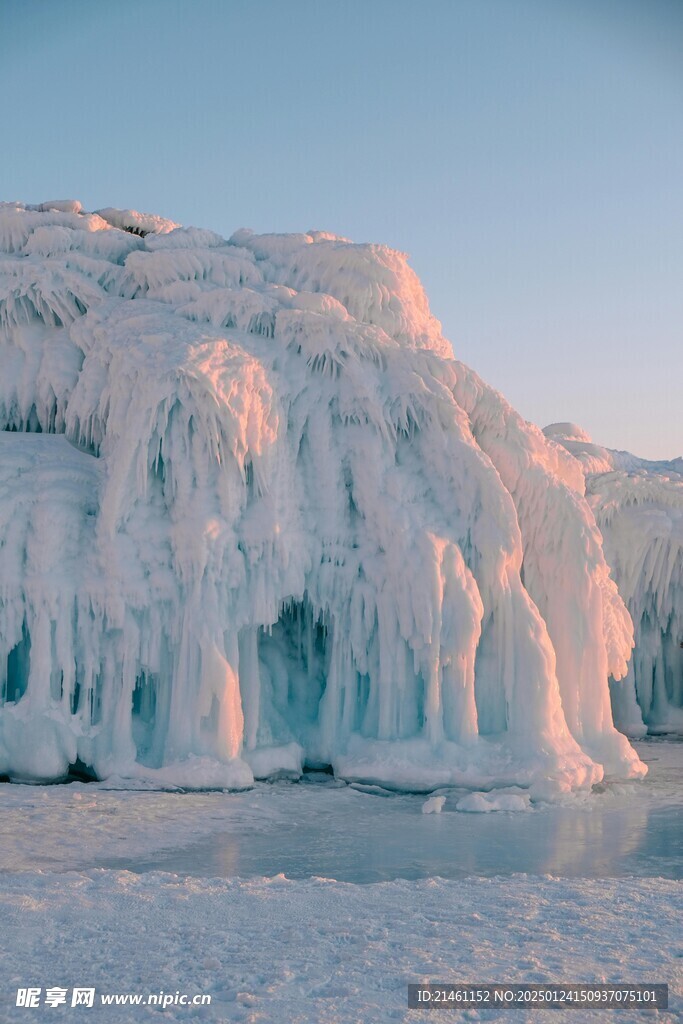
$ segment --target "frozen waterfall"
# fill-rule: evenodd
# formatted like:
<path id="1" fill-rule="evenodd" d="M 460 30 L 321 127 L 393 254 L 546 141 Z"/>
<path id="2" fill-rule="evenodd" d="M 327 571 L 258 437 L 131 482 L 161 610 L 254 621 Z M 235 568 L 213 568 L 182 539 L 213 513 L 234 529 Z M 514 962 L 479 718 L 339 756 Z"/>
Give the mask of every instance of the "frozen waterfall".
<path id="1" fill-rule="evenodd" d="M 86 212 L 72 202 L 0 206 L 0 773 L 16 778 L 57 779 L 77 764 L 97 775 L 188 786 L 247 787 L 255 777 L 300 772 L 304 764 L 329 765 L 342 777 L 426 791 L 442 785 L 522 785 L 539 797 L 593 784 L 604 775 L 639 776 L 646 770 L 612 720 L 608 680 L 626 675 L 633 639 L 631 620 L 609 574 L 579 462 L 518 416 L 504 399 L 455 358 L 404 255 L 377 245 L 357 245 L 325 233 L 259 236 L 242 229 L 230 238 L 130 211 Z"/>

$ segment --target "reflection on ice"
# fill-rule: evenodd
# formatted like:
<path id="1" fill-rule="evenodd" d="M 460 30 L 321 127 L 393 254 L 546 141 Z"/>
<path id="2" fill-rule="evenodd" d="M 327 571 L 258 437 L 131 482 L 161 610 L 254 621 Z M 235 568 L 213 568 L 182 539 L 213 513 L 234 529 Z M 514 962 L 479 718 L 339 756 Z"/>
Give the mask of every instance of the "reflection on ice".
<path id="1" fill-rule="evenodd" d="M 163 870 L 204 877 L 273 876 L 282 873 L 291 878 L 319 876 L 363 883 L 399 878 L 489 876 L 522 873 L 576 877 L 655 876 L 681 878 L 680 852 L 683 847 L 683 821 L 676 789 L 683 744 L 642 743 L 638 751 L 651 765 L 650 783 L 604 785 L 589 796 L 569 798 L 564 805 L 537 805 L 527 813 L 466 814 L 455 811 L 464 791 L 449 791 L 440 814 L 422 814 L 423 796 L 390 794 L 383 800 L 359 787 L 345 787 L 313 775 L 315 785 L 267 784 L 248 794 L 233 794 L 228 798 L 222 830 L 189 846 L 148 859 L 116 859 L 101 866 L 125 867 L 136 872 Z"/>

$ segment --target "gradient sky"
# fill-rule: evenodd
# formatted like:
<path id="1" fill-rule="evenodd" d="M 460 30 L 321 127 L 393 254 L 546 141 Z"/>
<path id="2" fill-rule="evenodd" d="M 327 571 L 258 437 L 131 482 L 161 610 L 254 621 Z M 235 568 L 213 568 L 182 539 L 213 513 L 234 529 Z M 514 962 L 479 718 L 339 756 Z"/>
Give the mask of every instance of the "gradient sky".
<path id="1" fill-rule="evenodd" d="M 579 422 L 598 442 L 655 459 L 683 454 L 683 4 L 679 0 L 70 0 L 0 0 L 0 93 L 3 115 L 0 197 L 30 202 L 78 197 L 86 208 L 131 207 L 230 234 L 243 225 L 258 231 L 329 230 L 357 240 L 384 242 L 409 253 L 456 353 L 507 396 L 524 416 L 539 424 L 568 419 Z"/>

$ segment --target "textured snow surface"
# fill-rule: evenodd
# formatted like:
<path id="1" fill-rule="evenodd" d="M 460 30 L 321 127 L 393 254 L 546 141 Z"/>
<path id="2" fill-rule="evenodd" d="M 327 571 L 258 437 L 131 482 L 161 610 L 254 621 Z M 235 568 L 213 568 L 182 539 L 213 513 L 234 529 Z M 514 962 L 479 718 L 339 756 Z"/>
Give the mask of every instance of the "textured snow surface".
<path id="1" fill-rule="evenodd" d="M 621 729 L 631 735 L 641 735 L 646 731 L 683 733 L 683 458 L 658 462 L 640 459 L 626 452 L 608 450 L 597 445 L 576 425 L 566 423 L 549 425 L 544 432 L 565 447 L 579 460 L 585 472 L 587 497 L 604 538 L 604 551 L 616 582 L 635 626 L 635 649 L 625 680 L 612 683 L 612 700 L 615 719 Z"/>
<path id="2" fill-rule="evenodd" d="M 95 986 L 98 993 L 209 993 L 214 1001 L 202 1011 L 170 1006 L 162 1019 L 271 1024 L 370 1024 L 423 1019 L 406 1011 L 406 985 L 417 981 L 656 981 L 670 984 L 670 1011 L 658 1014 L 659 1020 L 679 1020 L 683 1007 L 680 826 L 682 745 L 657 738 L 638 743 L 639 753 L 652 767 L 645 779 L 600 786 L 521 813 L 471 814 L 456 812 L 457 795 L 448 793 L 441 814 L 422 815 L 423 796 L 403 794 L 370 795 L 367 786 L 345 785 L 325 774 L 310 784 L 262 783 L 245 793 L 179 793 L 110 789 L 111 783 L 44 787 L 0 785 L 0 918 L 3 924 L 3 955 L 0 961 L 0 1020 L 23 1021 L 31 1012 L 14 1006 L 18 986 Z M 116 1024 L 159 1019 L 153 1007 L 108 1010 L 100 1006 L 86 1011 L 88 1019 Z M 514 1017 L 526 1022 L 555 1019 L 542 1012 Z M 44 1011 L 57 1019 L 72 1019 L 72 1009 Z M 381 877 L 393 880 L 363 885 L 333 879 L 373 880 Z M 497 1018 L 455 1013 L 457 1021 Z M 593 1021 L 596 1015 L 571 1011 L 578 1021 Z M 457 871 L 449 880 L 432 876 Z"/>
<path id="3" fill-rule="evenodd" d="M 71 766 L 158 785 L 244 787 L 255 777 L 298 774 L 305 759 L 349 779 L 426 791 L 444 785 L 530 787 L 534 798 L 590 785 L 604 775 L 637 776 L 644 768 L 612 721 L 607 677 L 623 677 L 632 646 L 632 623 L 611 579 L 578 462 L 523 420 L 453 354 L 404 255 L 376 245 L 357 245 L 324 233 L 258 236 L 241 230 L 230 239 L 134 211 L 84 212 L 76 202 L 0 206 L 0 551 L 0 771 L 16 778 L 57 779 Z"/>
<path id="4" fill-rule="evenodd" d="M 18 986 L 92 986 L 100 993 L 209 993 L 213 1004 L 205 1008 L 168 1007 L 162 1019 L 172 1021 L 248 1022 L 252 1024 L 382 1024 L 389 1021 L 424 1021 L 424 1011 L 406 1010 L 408 982 L 666 982 L 670 986 L 668 1011 L 648 1011 L 659 1020 L 674 1022 L 683 1009 L 680 913 L 681 883 L 662 879 L 567 880 L 523 875 L 505 879 L 395 881 L 361 886 L 321 879 L 295 882 L 282 876 L 247 881 L 193 879 L 166 874 L 97 871 L 85 873 L 5 875 L 0 900 L 4 945 L 2 964 L 3 1021 L 24 1021 L 31 1012 L 11 1005 Z M 159 1020 L 158 1007 L 110 1008 L 99 1005 L 82 1013 L 88 1021 L 121 1024 Z M 448 1011 L 448 1020 L 509 1020 L 508 1011 Z M 514 1012 L 516 1022 L 555 1020 L 554 1011 Z M 56 1019 L 72 1019 L 78 1011 L 62 1007 L 45 1012 Z M 596 1011 L 571 1011 L 572 1022 L 595 1021 Z M 642 1012 L 619 1011 L 618 1021 L 642 1021 Z"/>

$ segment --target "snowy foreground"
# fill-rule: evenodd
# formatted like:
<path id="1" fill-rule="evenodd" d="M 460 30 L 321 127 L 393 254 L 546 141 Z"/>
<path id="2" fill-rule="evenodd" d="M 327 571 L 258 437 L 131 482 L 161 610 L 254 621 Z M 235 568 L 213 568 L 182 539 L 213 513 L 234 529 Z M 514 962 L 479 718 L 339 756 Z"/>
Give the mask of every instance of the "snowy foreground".
<path id="1" fill-rule="evenodd" d="M 632 623 L 608 568 L 579 461 L 518 416 L 499 394 L 456 359 L 405 256 L 378 245 L 358 245 L 321 232 L 282 236 L 236 232 L 230 239 L 127 210 L 86 213 L 74 201 L 29 206 L 0 206 L 0 773 L 17 780 L 60 779 L 73 767 L 104 779 L 146 779 L 159 786 L 246 788 L 256 779 L 330 764 L 338 777 L 410 789 L 523 787 L 533 800 L 589 787 L 603 778 L 636 778 L 645 769 L 613 723 L 608 680 L 624 678 L 633 643 Z"/>
<path id="2" fill-rule="evenodd" d="M 9 1007 L 1 1019 L 12 1022 L 47 1018 L 109 1022 L 178 1021 L 250 1022 L 266 1024 L 381 1024 L 385 1021 L 421 1022 L 427 1012 L 406 1010 L 408 982 L 449 982 L 590 980 L 665 981 L 676 988 L 671 1011 L 647 1011 L 672 1022 L 683 1009 L 680 946 L 677 960 L 670 938 L 680 934 L 680 883 L 666 880 L 568 880 L 519 876 L 503 879 L 393 881 L 364 887 L 322 879 L 292 882 L 283 877 L 247 881 L 184 879 L 171 875 L 95 872 L 60 876 L 16 875 L 4 884 L 0 901 L 6 947 L 3 957 L 4 988 L 11 992 L 28 983 L 69 986 L 94 985 L 100 993 L 157 992 L 211 993 L 212 1007 L 170 1007 L 162 1014 L 155 1007 L 29 1010 Z M 447 1013 L 446 1020 L 510 1019 L 510 1011 Z M 514 1012 L 513 1021 L 556 1019 L 554 1011 Z M 571 1021 L 604 1019 L 603 1013 L 572 1011 Z M 642 1020 L 644 1014 L 619 1010 L 618 1021 Z"/>
<path id="3" fill-rule="evenodd" d="M 320 778 L 312 784 L 262 784 L 244 794 L 132 792 L 78 784 L 59 787 L 0 786 L 0 918 L 3 928 L 3 955 L 0 964 L 0 1021 L 52 1018 L 126 1024 L 155 1020 L 323 1024 L 376 1024 L 424 1020 L 424 1012 L 406 1010 L 408 982 L 572 981 L 668 982 L 671 1009 L 646 1015 L 672 1022 L 683 1015 L 683 928 L 681 924 L 682 744 L 652 740 L 637 746 L 650 771 L 645 781 L 618 783 L 513 814 L 458 812 L 461 793 L 448 791 L 441 814 L 422 814 L 423 796 L 373 793 Z M 153 1008 L 15 1008 L 16 988 L 28 986 L 94 986 L 99 993 L 210 993 L 212 1006 Z M 448 1013 L 447 1020 L 554 1021 L 553 1011 L 467 1012 Z M 511 846 L 534 873 L 508 873 Z M 576 1023 L 603 1019 L 593 1012 L 571 1011 Z M 642 1013 L 615 1011 L 618 1020 L 643 1020 Z M 288 861 L 288 836 L 296 835 L 296 847 Z M 358 885 L 363 878 L 384 877 L 390 880 Z M 460 869 L 465 877 L 433 877 Z"/>

